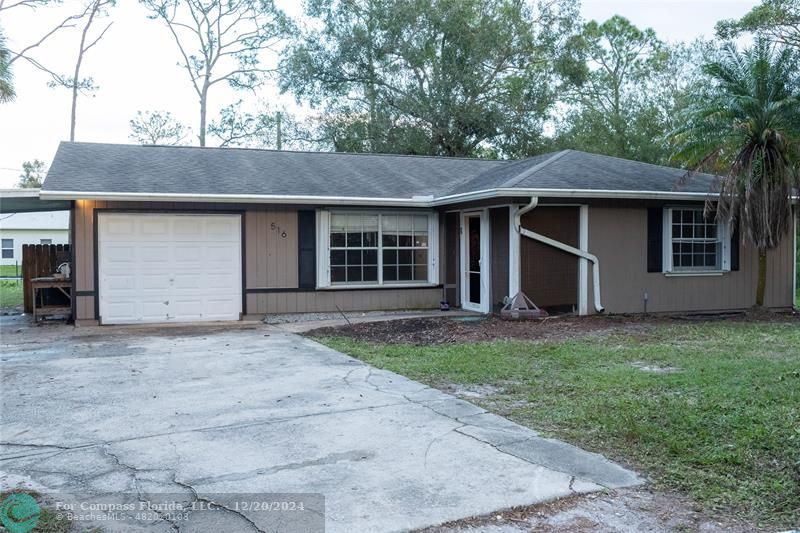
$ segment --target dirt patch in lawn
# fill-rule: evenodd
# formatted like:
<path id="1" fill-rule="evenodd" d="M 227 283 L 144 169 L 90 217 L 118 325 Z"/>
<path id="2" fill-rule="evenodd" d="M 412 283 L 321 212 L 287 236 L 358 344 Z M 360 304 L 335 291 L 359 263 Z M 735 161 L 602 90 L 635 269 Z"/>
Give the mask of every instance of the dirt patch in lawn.
<path id="1" fill-rule="evenodd" d="M 559 316 L 527 321 L 507 321 L 495 316 L 485 317 L 420 318 L 353 324 L 348 326 L 320 328 L 306 333 L 312 337 L 342 336 L 361 341 L 394 344 L 431 345 L 515 339 L 519 340 L 550 341 L 571 340 L 589 336 L 603 337 L 612 333 L 647 334 L 660 325 L 693 322 L 728 321 L 800 322 L 800 313 L 738 313 L 725 315 L 693 315 L 680 317 L 632 316 L 619 315 L 578 317 L 574 316 Z"/>
<path id="2" fill-rule="evenodd" d="M 577 533 L 646 531 L 655 533 L 681 531 L 692 531 L 737 533 L 755 530 L 753 525 L 712 517 L 701 511 L 689 498 L 669 493 L 653 491 L 645 488 L 594 493 L 570 497 L 539 505 L 514 508 L 483 516 L 465 519 L 421 530 L 417 533 L 450 533 L 474 531 L 497 533 L 517 533 L 533 531 L 552 533 Z"/>

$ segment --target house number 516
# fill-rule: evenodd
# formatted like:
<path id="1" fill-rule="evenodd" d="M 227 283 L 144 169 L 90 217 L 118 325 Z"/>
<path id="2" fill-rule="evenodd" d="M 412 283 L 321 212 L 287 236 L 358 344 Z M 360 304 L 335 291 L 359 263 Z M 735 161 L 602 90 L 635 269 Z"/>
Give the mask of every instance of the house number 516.
<path id="1" fill-rule="evenodd" d="M 281 230 L 280 226 L 278 225 L 274 222 L 272 222 L 270 227 L 272 231 L 275 231 L 279 233 L 282 238 L 286 238 L 287 234 L 285 230 Z"/>

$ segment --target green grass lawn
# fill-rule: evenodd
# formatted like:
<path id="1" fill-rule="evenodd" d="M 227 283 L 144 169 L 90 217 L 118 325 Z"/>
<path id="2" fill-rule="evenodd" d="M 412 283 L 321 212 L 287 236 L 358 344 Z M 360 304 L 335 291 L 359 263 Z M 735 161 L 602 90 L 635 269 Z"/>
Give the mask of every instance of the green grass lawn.
<path id="1" fill-rule="evenodd" d="M 21 266 L 9 265 L 0 265 L 0 276 L 4 277 L 15 276 L 21 276 Z"/>
<path id="2" fill-rule="evenodd" d="M 0 308 L 7 308 L 22 305 L 23 301 L 23 295 L 22 280 L 0 280 Z"/>
<path id="3" fill-rule="evenodd" d="M 21 280 L 16 280 L 0 279 L 0 308 L 7 308 L 22 305 L 23 301 L 23 292 Z M 18 275 L 15 265 L 0 265 L 0 276 L 14 276 Z"/>
<path id="4" fill-rule="evenodd" d="M 687 492 L 706 509 L 732 514 L 756 524 L 787 527 L 796 526 L 800 510 L 800 327 L 797 323 L 787 324 L 716 322 L 699 324 L 659 325 L 639 333 L 615 333 L 604 338 L 586 337 L 580 340 L 544 342 L 509 341 L 431 346 L 377 345 L 340 337 L 327 337 L 317 340 L 372 364 L 440 388 L 455 384 L 495 385 L 501 392 L 477 401 L 486 408 L 535 429 L 601 453 L 648 474 L 656 488 Z M 642 364 L 675 370 L 664 374 L 640 369 Z"/>

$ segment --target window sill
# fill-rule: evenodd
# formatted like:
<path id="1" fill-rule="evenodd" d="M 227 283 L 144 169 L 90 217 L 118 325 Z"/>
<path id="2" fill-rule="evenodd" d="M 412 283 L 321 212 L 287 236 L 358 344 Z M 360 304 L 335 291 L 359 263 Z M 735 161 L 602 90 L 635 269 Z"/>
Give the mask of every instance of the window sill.
<path id="1" fill-rule="evenodd" d="M 384 285 L 372 284 L 334 285 L 323 287 L 317 287 L 317 290 L 322 291 L 351 290 L 357 290 L 372 289 L 376 290 L 385 289 L 408 289 L 431 288 L 438 288 L 442 286 L 434 283 L 407 283 L 405 284 L 382 284 Z"/>
<path id="2" fill-rule="evenodd" d="M 722 276 L 729 271 L 717 270 L 710 270 L 708 271 L 686 271 L 664 272 L 664 276 L 669 277 L 705 277 Z"/>

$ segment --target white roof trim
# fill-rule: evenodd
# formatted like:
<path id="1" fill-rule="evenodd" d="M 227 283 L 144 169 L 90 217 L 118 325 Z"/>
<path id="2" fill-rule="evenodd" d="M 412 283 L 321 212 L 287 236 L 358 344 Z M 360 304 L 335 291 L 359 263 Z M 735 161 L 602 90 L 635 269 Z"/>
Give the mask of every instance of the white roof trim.
<path id="1" fill-rule="evenodd" d="M 0 189 L 0 197 L 7 198 L 31 198 L 40 196 L 41 189 L 37 188 L 17 188 L 13 189 Z"/>
<path id="2" fill-rule="evenodd" d="M 160 193 L 125 193 L 103 192 L 61 191 L 41 191 L 40 198 L 50 200 L 93 200 L 116 201 L 156 201 L 244 203 L 312 204 L 333 205 L 407 207 L 421 207 L 426 208 L 504 197 L 526 197 L 535 196 L 545 198 L 614 199 L 692 200 L 697 201 L 704 200 L 715 194 L 706 192 L 654 191 L 619 190 L 503 188 L 496 188 L 439 197 L 421 196 L 406 198 L 344 197 L 337 196 L 224 194 Z"/>
<path id="3" fill-rule="evenodd" d="M 435 198 L 435 205 L 446 205 L 456 203 L 500 197 L 526 197 L 535 196 L 542 197 L 595 198 L 644 199 L 669 199 L 702 200 L 708 197 L 710 193 L 702 192 L 641 191 L 572 189 L 543 189 L 521 188 L 496 188 Z"/>
<path id="4" fill-rule="evenodd" d="M 391 206 L 428 207 L 432 206 L 432 197 L 392 198 L 352 197 L 295 195 L 211 194 L 173 193 L 126 193 L 104 192 L 58 191 L 42 191 L 41 197 L 45 199 L 76 200 L 131 201 L 166 201 L 189 202 L 252 203 L 307 204 L 346 205 L 368 205 Z"/>

